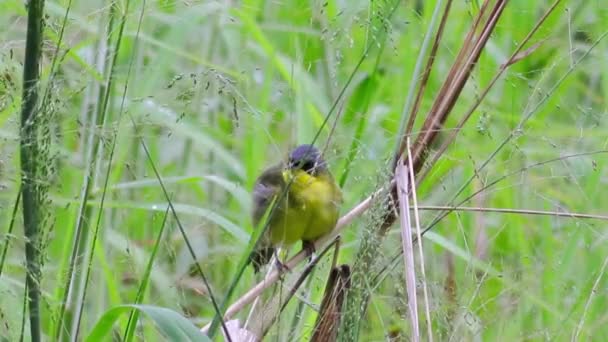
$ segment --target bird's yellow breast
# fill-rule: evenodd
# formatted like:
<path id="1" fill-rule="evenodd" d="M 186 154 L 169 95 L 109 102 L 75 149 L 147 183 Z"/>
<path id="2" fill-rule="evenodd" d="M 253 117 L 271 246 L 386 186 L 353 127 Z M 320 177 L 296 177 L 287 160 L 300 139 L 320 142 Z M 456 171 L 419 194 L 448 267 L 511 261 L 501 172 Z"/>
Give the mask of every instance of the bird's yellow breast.
<path id="1" fill-rule="evenodd" d="M 286 183 L 290 185 L 282 215 L 271 227 L 271 243 L 276 244 L 290 245 L 300 240 L 310 241 L 318 238 L 330 232 L 336 224 L 339 214 L 339 209 L 342 199 L 340 190 L 329 172 L 320 173 L 319 175 L 313 176 L 302 170 L 288 171 L 283 172 Z"/>

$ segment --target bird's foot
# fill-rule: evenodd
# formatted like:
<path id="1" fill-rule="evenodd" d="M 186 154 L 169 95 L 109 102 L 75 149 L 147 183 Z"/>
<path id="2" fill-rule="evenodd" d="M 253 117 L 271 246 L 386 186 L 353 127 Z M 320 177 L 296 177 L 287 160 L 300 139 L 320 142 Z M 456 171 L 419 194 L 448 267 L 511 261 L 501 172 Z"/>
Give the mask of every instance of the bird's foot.
<path id="1" fill-rule="evenodd" d="M 313 241 L 302 241 L 302 248 L 305 252 L 306 251 L 308 258 L 309 256 L 309 261 L 312 261 L 314 257 L 315 259 L 316 257 L 316 249 Z"/>
<path id="2" fill-rule="evenodd" d="M 275 266 L 277 269 L 280 275 L 281 274 L 288 272 L 290 269 L 286 264 L 281 261 L 278 255 L 278 254 L 275 253 Z"/>

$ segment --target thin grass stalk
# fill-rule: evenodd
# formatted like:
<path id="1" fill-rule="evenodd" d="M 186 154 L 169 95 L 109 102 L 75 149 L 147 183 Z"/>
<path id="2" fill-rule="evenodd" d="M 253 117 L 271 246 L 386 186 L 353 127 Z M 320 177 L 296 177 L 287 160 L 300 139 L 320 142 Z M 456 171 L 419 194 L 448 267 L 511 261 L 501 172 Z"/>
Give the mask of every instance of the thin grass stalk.
<path id="1" fill-rule="evenodd" d="M 505 5 L 505 1 L 498 1 L 497 5 L 492 9 L 489 20 L 485 23 L 479 38 L 473 42 L 476 25 L 470 30 L 465 41 L 465 48 L 473 44 L 471 52 L 467 51 L 463 48 L 449 74 L 448 79 L 440 91 L 431 110 L 415 143 L 413 155 L 414 161 L 414 170 L 417 175 L 425 161 L 424 155 L 426 148 L 432 144 L 452 109 L 465 84 L 483 49 L 492 32 Z M 487 2 L 482 7 L 478 20 L 483 15 Z"/>
<path id="2" fill-rule="evenodd" d="M 446 280 L 444 283 L 444 290 L 446 293 L 447 300 L 449 307 L 446 314 L 450 321 L 454 320 L 455 313 L 459 305 L 458 303 L 457 294 L 454 265 L 454 258 L 453 254 L 446 254 L 446 263 L 447 273 Z M 483 285 L 485 284 L 489 274 L 487 270 L 480 274 L 478 283 L 473 293 L 466 304 L 462 305 L 464 307 L 469 307 L 473 304 L 479 293 Z M 457 319 L 455 323 L 449 326 L 449 336 L 448 341 L 455 341 L 455 335 L 462 326 L 467 324 L 467 319 Z"/>
<path id="3" fill-rule="evenodd" d="M 115 150 L 119 132 L 121 119 L 124 112 L 125 101 L 134 59 L 135 58 L 131 58 L 128 69 L 126 74 L 126 78 L 123 90 L 120 108 L 118 114 L 116 132 L 112 138 L 112 142 L 108 158 L 104 184 L 102 190 L 100 205 L 97 211 L 97 218 L 88 254 L 88 261 L 85 265 L 86 269 L 85 271 L 84 284 L 82 290 L 82 296 L 80 301 L 76 323 L 75 325 L 76 329 L 72 338 L 77 339 L 80 331 L 83 310 L 90 278 L 95 250 L 104 211 L 104 205 L 107 193 Z M 138 25 L 136 35 L 137 39 L 139 36 L 146 2 L 144 0 L 142 4 L 142 9 L 138 21 Z M 123 20 L 120 27 L 119 34 L 120 36 L 124 30 L 125 20 Z M 127 1 L 125 12 L 125 17 L 128 12 L 129 1 Z M 116 51 L 118 51 L 119 45 L 116 45 Z M 106 116 L 104 114 L 104 121 Z"/>
<path id="4" fill-rule="evenodd" d="M 566 73 L 562 76 L 548 92 L 524 117 L 499 145 L 484 161 L 476 171 L 478 172 L 484 169 L 509 142 L 522 130 L 524 125 L 531 117 L 535 113 L 536 113 L 545 102 L 557 89 L 574 70 L 604 38 L 608 36 L 608 30 L 605 33 L 601 35 L 579 59 L 575 62 L 574 66 L 570 67 Z M 453 203 L 458 196 L 466 189 L 476 176 L 474 175 L 467 179 L 452 198 L 449 203 Z M 423 232 L 430 230 L 434 226 L 441 220 L 450 213 L 450 211 L 439 214 Z"/>
<path id="5" fill-rule="evenodd" d="M 260 315 L 254 319 L 249 330 L 262 339 L 266 336 L 274 323 L 279 321 L 280 315 L 285 309 L 287 305 L 294 296 L 305 280 L 311 275 L 319 261 L 323 258 L 336 242 L 338 240 L 334 240 L 331 244 L 327 245 L 315 258 L 311 260 L 300 274 L 294 276 L 287 286 L 288 290 L 285 295 L 281 294 L 270 299 L 268 303 L 264 303 L 265 315 Z"/>
<path id="6" fill-rule="evenodd" d="M 292 290 L 290 290 L 284 299 L 282 293 L 282 287 L 279 296 L 279 301 L 283 302 L 280 309 L 277 308 L 278 304 L 272 302 L 277 300 L 271 297 L 264 304 L 261 295 L 254 300 L 246 320 L 243 325 L 244 329 L 251 330 L 255 335 L 263 338 L 271 327 L 274 321 L 278 321 L 278 316 L 285 308 L 290 299 L 295 295 L 295 290 L 296 292 L 306 278 L 310 283 L 311 277 L 315 271 L 314 267 L 317 263 L 321 256 L 325 254 L 329 246 L 321 252 L 321 254 L 308 265 L 305 270 L 301 272 L 298 279 L 291 286 Z M 294 331 L 297 324 L 297 313 L 304 311 L 305 301 L 300 301 L 293 318 L 290 331 Z M 270 267 L 267 272 L 264 279 L 268 279 L 275 268 Z M 273 265 L 278 262 L 275 255 L 268 264 Z M 260 331 L 252 330 L 256 329 Z"/>
<path id="7" fill-rule="evenodd" d="M 405 132 L 405 135 L 410 136 L 415 123 L 421 101 L 426 89 L 426 87 L 437 53 L 447 20 L 451 8 L 452 0 L 448 0 L 446 4 L 432 48 L 427 59 L 427 62 L 414 103 L 411 110 Z"/>
<path id="8" fill-rule="evenodd" d="M 339 235 L 335 241 L 333 255 L 330 268 L 330 273 L 327 281 L 329 286 L 329 279 L 331 276 L 331 271 L 336 269 L 348 271 L 348 275 L 345 280 L 350 286 L 350 268 L 348 264 L 337 265 L 341 242 Z M 328 295 L 327 285 L 323 294 L 322 300 L 315 322 L 311 341 L 315 341 L 314 336 L 316 331 L 320 326 L 327 325 L 324 313 L 328 313 L 332 309 L 324 311 L 324 302 L 331 299 L 326 298 Z M 338 324 L 334 324 L 335 334 L 332 340 L 336 340 L 339 327 L 339 322 L 342 316 L 342 310 L 346 288 L 344 288 L 344 295 L 339 301 L 339 305 L 334 306 L 339 308 L 339 313 L 333 317 L 338 319 L 333 321 Z M 307 287 L 308 287 L 312 284 L 315 269 L 314 268 L 310 277 L 309 276 Z M 292 331 L 296 332 L 297 323 L 296 321 L 300 315 L 296 316 L 294 314 L 294 322 Z M 300 301 L 298 308 L 302 311 L 307 303 Z M 338 304 L 335 297 L 333 299 L 334 303 L 327 303 L 330 304 Z M 312 290 L 309 288 L 309 294 Z M 302 319 L 302 323 L 304 323 L 304 319 Z"/>
<path id="9" fill-rule="evenodd" d="M 385 205 L 381 202 L 377 202 L 371 210 L 371 214 L 366 219 L 367 221 L 363 227 L 360 243 L 353 264 L 353 271 L 351 281 L 351 287 L 348 293 L 345 305 L 345 312 L 338 336 L 338 341 L 353 341 L 358 339 L 360 333 L 363 320 L 371 294 L 371 290 L 369 289 L 367 277 L 376 264 L 382 236 L 375 228 L 375 222 L 379 219 L 378 214 L 383 212 Z"/>
<path id="10" fill-rule="evenodd" d="M 503 63 L 498 71 L 481 93 L 473 104 L 465 113 L 461 119 L 440 147 L 438 151 L 428 163 L 426 169 L 417 177 L 418 182 L 422 182 L 439 159 L 455 139 L 457 135 L 479 105 L 487 95 L 494 85 L 506 70 L 510 66 L 514 64 L 523 48 L 537 31 L 548 17 L 554 10 L 560 2 L 562 0 L 557 0 L 552 5 L 544 14 L 526 36 L 518 45 L 507 62 Z"/>
<path id="11" fill-rule="evenodd" d="M 436 137 L 436 130 L 446 119 L 465 83 L 489 35 L 494 26 L 501 11 L 500 1 L 498 5 L 499 10 L 490 12 L 499 14 L 490 17 L 489 22 L 484 25 L 483 33 L 480 40 L 482 44 L 473 45 L 473 36 L 481 22 L 489 2 L 486 2 L 476 19 L 454 64 L 430 113 L 423 125 L 422 134 L 418 136 L 414 149 L 420 152 L 414 154 L 414 172 L 417 172 L 424 161 L 424 156 L 422 152 Z M 379 231 L 379 235 L 375 237 L 371 235 L 362 238 L 362 244 L 355 263 L 353 278 L 353 285 L 351 291 L 355 295 L 349 295 L 347 306 L 347 316 L 344 321 L 341 335 L 343 339 L 355 339 L 358 333 L 359 322 L 363 316 L 369 295 L 366 291 L 365 286 L 370 267 L 373 253 L 366 252 L 366 248 L 374 248 L 372 240 L 382 236 L 395 220 L 396 216 L 392 208 L 397 200 L 396 187 L 391 185 L 391 200 L 388 202 L 389 206 L 384 208 L 385 212 Z M 402 118 L 401 130 L 406 129 L 405 118 Z M 380 243 L 375 242 L 377 249 Z M 409 97 L 413 96 L 413 88 Z M 399 155 L 395 155 L 395 159 L 399 159 Z M 400 140 L 406 137 L 400 135 Z M 397 148 L 402 145 L 400 141 Z M 438 16 L 438 10 L 434 14 Z M 417 79 L 417 75 L 412 76 Z"/>
<path id="12" fill-rule="evenodd" d="M 442 86 L 439 91 L 433 104 L 427 116 L 414 145 L 416 151 L 425 149 L 434 138 L 434 136 L 439 130 L 440 125 L 438 123 L 443 121 L 447 117 L 447 113 L 440 113 L 439 108 L 444 101 L 448 98 L 450 90 L 454 88 L 454 80 L 458 72 L 463 66 L 463 60 L 467 54 L 469 54 L 474 37 L 474 33 L 477 29 L 487 8 L 488 2 L 486 1 L 481 8 L 473 24 L 464 39 L 463 44 Z M 403 154 L 405 148 L 405 137 L 400 137 L 401 141 L 401 148 L 396 152 L 395 161 Z M 415 171 L 417 173 L 417 169 L 421 153 L 417 152 L 413 154 L 416 161 L 417 161 Z"/>
<path id="13" fill-rule="evenodd" d="M 222 15 L 213 16 L 210 24 L 211 28 L 209 44 L 205 47 L 207 51 L 205 59 L 212 62 L 214 55 L 218 53 L 221 39 L 219 24 L 222 19 Z M 182 167 L 183 172 L 187 172 L 193 154 L 192 152 L 194 144 L 192 139 L 187 139 L 183 150 L 184 160 Z M 207 163 L 207 171 L 210 175 L 218 169 L 218 164 L 215 151 L 211 148 L 208 153 Z M 207 182 L 206 185 L 207 186 L 208 198 L 212 203 L 218 203 L 219 198 L 216 184 L 213 182 Z M 207 235 L 209 245 L 217 245 L 222 243 L 215 229 L 210 229 Z M 212 111 L 207 114 L 209 127 L 218 127 L 218 119 L 219 113 L 216 111 Z M 197 99 L 200 107 L 204 106 L 203 97 L 198 94 Z M 215 272 L 223 273 L 222 268 L 214 268 Z"/>
<path id="14" fill-rule="evenodd" d="M 292 334 L 296 334 L 296 332 L 301 331 L 301 327 L 305 321 L 304 316 L 305 310 L 309 303 L 305 300 L 301 300 L 297 302 L 297 305 L 291 318 L 291 321 L 289 326 L 289 330 Z M 311 285 L 314 281 L 315 269 L 313 269 L 310 276 L 308 276 L 306 282 L 303 287 L 306 292 L 301 295 L 305 298 L 310 298 L 313 291 Z"/>
<path id="15" fill-rule="evenodd" d="M 406 100 L 403 107 L 400 125 L 397 136 L 398 138 L 396 145 L 395 151 L 401 151 L 405 143 L 405 139 L 403 138 L 413 124 L 415 117 L 414 112 L 409 110 L 413 107 L 412 102 L 417 84 L 419 80 L 419 76 L 422 72 L 423 62 L 429 48 L 433 30 L 439 17 L 439 13 L 442 7 L 442 1 L 439 0 L 435 5 L 434 11 L 430 22 L 425 33 L 425 36 L 417 58 L 412 77 L 408 88 Z M 423 86 L 428 78 L 430 71 L 428 67 L 426 67 L 422 78 L 423 82 L 418 89 L 418 94 L 421 94 L 424 88 Z M 441 37 L 442 30 L 438 30 L 433 48 L 436 48 Z M 427 66 L 431 65 L 433 60 L 433 51 L 432 49 L 427 62 Z M 399 158 L 400 153 L 395 153 L 393 165 L 393 170 L 396 165 L 396 163 Z M 447 10 L 449 10 L 449 4 L 444 13 L 444 18 L 447 18 Z M 420 96 L 417 95 L 416 103 Z"/>
<path id="16" fill-rule="evenodd" d="M 212 339 L 215 331 L 219 325 L 223 314 L 226 310 L 228 302 L 237 286 L 239 281 L 250 261 L 251 254 L 259 244 L 262 239 L 264 232 L 268 229 L 270 221 L 267 219 L 274 213 L 277 208 L 276 203 L 280 201 L 287 196 L 287 187 L 270 205 L 263 217 L 254 229 L 246 252 L 242 257 L 239 263 L 238 270 L 236 274 L 233 278 L 225 294 L 220 307 L 220 312 L 216 314 L 209 325 L 208 325 L 202 330 Z M 257 304 L 257 298 L 253 305 L 254 309 Z M 271 263 L 275 263 L 275 257 L 273 256 Z M 272 267 L 267 275 L 268 276 L 272 271 Z M 253 313 L 253 307 L 251 311 Z M 249 317 L 246 322 L 249 320 Z"/>
<path id="17" fill-rule="evenodd" d="M 420 337 L 418 311 L 415 270 L 413 244 L 412 238 L 413 234 L 411 226 L 412 221 L 409 206 L 409 194 L 410 185 L 408 172 L 402 159 L 400 159 L 395 170 L 395 178 L 397 186 L 397 193 L 399 201 L 399 211 L 401 231 L 402 249 L 404 260 L 404 271 L 407 295 L 407 303 L 409 311 L 409 318 L 412 328 L 412 332 L 411 339 L 416 342 L 420 341 Z"/>
<path id="18" fill-rule="evenodd" d="M 159 232 L 156 239 L 145 270 L 138 288 L 136 296 L 133 303 L 138 304 L 142 303 L 149 281 L 156 256 L 165 230 L 170 208 L 167 205 L 163 218 Z M 134 337 L 136 327 L 140 312 L 139 310 L 132 310 L 129 317 L 123 337 L 123 341 L 132 341 Z"/>
<path id="19" fill-rule="evenodd" d="M 589 311 L 589 307 L 593 298 L 597 297 L 598 293 L 598 289 L 600 282 L 604 275 L 608 266 L 608 257 L 606 257 L 603 263 L 599 273 L 593 284 L 592 288 L 586 301 L 585 300 L 585 305 L 580 319 L 573 334 L 571 341 L 580 341 L 579 337 L 583 328 L 585 321 L 586 316 L 588 311 Z"/>
<path id="20" fill-rule="evenodd" d="M 6 259 L 6 256 L 8 252 L 13 235 L 13 231 L 15 224 L 15 220 L 18 214 L 19 203 L 21 199 L 22 190 L 20 185 L 17 195 L 16 199 L 13 205 L 13 209 L 7 232 L 5 236 L 5 242 L 4 247 L 2 251 L 2 255 L 0 259 L 0 277 L 1 277 Z"/>
<path id="21" fill-rule="evenodd" d="M 39 166 L 36 164 L 43 161 L 37 160 L 41 146 L 38 146 L 37 131 L 38 130 L 36 117 L 41 114 L 37 108 L 38 100 L 40 60 L 42 51 L 43 31 L 44 0 L 31 0 L 28 4 L 28 15 L 27 32 L 23 73 L 23 100 L 21 114 L 20 147 L 21 182 L 25 243 L 26 269 L 27 267 L 26 279 L 27 297 L 29 310 L 30 332 L 31 341 L 41 341 L 40 304 L 40 250 L 39 237 L 41 233 L 40 223 L 41 219 L 41 200 L 42 196 L 36 183 L 44 180 L 37 179 Z"/>
<path id="22" fill-rule="evenodd" d="M 418 210 L 435 211 L 442 211 L 440 218 L 433 221 L 420 233 L 422 237 L 451 212 L 456 211 L 474 212 L 476 211 L 508 214 L 550 216 L 572 218 L 598 220 L 608 220 L 608 215 L 590 214 L 582 213 L 549 211 L 507 208 L 487 208 L 467 207 L 461 206 L 479 194 L 488 190 L 505 179 L 522 173 L 532 168 L 571 158 L 599 154 L 608 153 L 608 150 L 600 150 L 591 152 L 579 153 L 547 160 L 532 164 L 500 177 L 482 187 L 461 201 L 457 205 L 451 206 L 418 206 Z M 397 260 L 401 257 L 401 250 L 390 259 L 390 260 L 373 278 L 373 283 L 378 283 L 383 280 L 388 271 L 393 269 L 397 264 Z M 605 35 L 608 36 L 608 31 Z"/>
<path id="23" fill-rule="evenodd" d="M 311 298 L 311 294 L 313 290 L 311 286 L 314 280 L 315 273 L 317 270 L 310 262 L 305 268 L 311 268 L 310 274 L 307 278 L 307 283 L 304 285 L 307 291 L 303 296 L 305 300 L 300 300 L 293 314 L 291 325 L 289 330 L 292 334 L 296 334 L 302 330 L 302 325 L 306 324 L 306 319 L 304 315 L 304 309 L 310 306 L 309 302 L 306 299 Z M 333 253 L 330 270 L 336 269 L 340 247 L 340 237 L 338 236 L 330 246 L 330 248 L 333 244 Z M 321 314 L 323 309 L 320 309 L 317 315 L 315 326 L 316 328 L 318 325 L 319 319 L 322 319 Z M 348 265 L 345 264 L 340 267 L 346 267 L 349 273 L 350 274 L 350 269 Z M 327 294 L 325 290 L 322 302 L 324 301 Z M 339 323 L 334 328 L 339 329 Z M 315 339 L 311 337 L 311 342 Z M 347 280 L 350 281 L 350 275 Z M 321 302 L 321 308 L 323 305 Z M 337 330 L 336 335 L 337 337 Z"/>
<path id="24" fill-rule="evenodd" d="M 432 31 L 439 14 L 440 3 L 437 3 L 433 14 L 432 24 L 427 29 L 423 49 L 419 53 L 416 65 L 415 73 L 412 77 L 407 99 L 403 109 L 399 132 L 392 164 L 391 172 L 393 172 L 405 149 L 406 143 L 406 137 L 409 137 L 417 115 L 417 107 L 424 91 L 430 73 L 436 51 L 431 51 L 423 77 L 414 105 L 406 121 L 406 117 L 413 95 L 415 83 L 419 76 L 423 57 L 426 53 L 430 39 L 430 34 Z M 442 101 L 444 92 L 448 89 L 452 82 L 454 73 L 458 68 L 460 61 L 470 47 L 470 40 L 474 32 L 480 21 L 483 11 L 476 19 L 472 27 L 468 33 L 460 50 L 447 76 L 431 109 L 424 122 L 421 130 L 417 138 L 416 148 L 419 144 L 418 141 L 429 132 L 429 126 L 432 127 L 432 123 L 441 115 L 437 113 L 436 108 L 437 104 Z M 397 201 L 396 187 L 391 189 L 391 198 L 388 200 L 386 214 L 381 225 L 382 232 L 387 229 L 392 225 L 396 218 L 393 207 Z M 433 49 L 437 48 L 441 39 L 444 30 L 441 26 L 445 24 L 451 3 L 447 3 L 441 23 L 434 40 Z"/>
<path id="25" fill-rule="evenodd" d="M 58 288 L 58 292 L 57 297 L 61 297 L 62 301 L 58 310 L 54 324 L 54 334 L 55 340 L 67 339 L 68 329 L 64 323 L 66 315 L 70 315 L 71 310 L 66 313 L 66 309 L 71 305 L 67 299 L 73 283 L 74 271 L 76 268 L 76 260 L 82 257 L 82 249 L 81 236 L 82 232 L 78 220 L 72 230 L 68 231 L 67 236 L 74 236 L 71 248 L 65 250 L 62 260 L 66 260 L 67 264 L 62 264 L 60 274 L 66 274 L 65 279 L 61 280 L 65 285 Z M 95 82 L 87 89 L 83 104 L 83 126 L 86 126 L 91 132 L 95 132 L 95 125 L 90 122 L 97 122 L 97 116 L 101 109 L 106 88 L 105 83 L 99 84 Z M 97 50 L 101 52 L 101 57 L 96 58 L 97 63 L 100 74 L 106 74 L 106 65 L 105 61 L 110 59 L 110 49 L 107 48 L 110 42 L 110 36 L 108 33 L 106 41 L 100 41 Z M 91 148 L 93 135 L 89 134 L 81 134 L 79 145 L 84 146 L 83 159 L 88 161 L 92 152 Z M 91 98 L 96 91 L 97 95 L 97 105 L 95 109 L 89 109 L 92 100 Z M 111 16 L 107 31 L 108 32 L 112 31 L 114 16 Z M 82 188 L 80 196 L 82 201 L 86 188 Z M 89 217 L 91 212 L 85 212 L 84 217 Z M 86 183 L 86 173 L 83 182 Z M 78 219 L 83 219 L 79 214 Z M 90 165 L 89 161 L 85 165 Z"/>
<path id="26" fill-rule="evenodd" d="M 364 131 L 366 129 L 369 117 L 368 115 L 369 106 L 371 102 L 373 89 L 366 89 L 363 94 L 362 106 L 358 111 L 361 113 L 362 117 L 358 120 L 356 129 L 347 152 L 344 165 L 341 168 L 343 172 L 339 179 L 338 185 L 343 188 L 349 176 L 352 164 L 360 147 Z M 379 71 L 381 58 L 383 56 L 383 52 L 386 45 L 382 43 L 376 56 L 376 60 L 373 71 L 369 74 L 369 82 L 374 82 L 374 79 Z M 352 94 L 356 96 L 356 93 Z"/>
<path id="27" fill-rule="evenodd" d="M 396 217 L 391 206 L 387 206 L 386 201 L 382 201 L 375 212 L 378 217 L 370 222 L 370 226 L 365 229 L 354 261 L 351 285 L 346 302 L 345 316 L 340 328 L 339 340 L 353 340 L 358 338 L 362 320 L 371 294 L 367 286 L 368 282 L 367 278 L 376 263 L 377 251 L 380 247 L 386 232 Z M 395 150 L 399 149 L 402 137 L 407 125 L 407 114 L 409 113 L 414 96 L 417 81 L 420 77 L 422 70 L 424 58 L 428 52 L 432 32 L 440 15 L 442 6 L 440 1 L 436 5 L 432 20 L 427 30 L 423 44 L 419 52 L 405 103 L 403 108 L 399 131 L 399 137 L 395 143 Z M 372 228 L 377 220 L 382 222 L 380 229 Z M 395 6 L 400 2 L 396 1 Z M 392 187 L 391 192 L 395 189 Z"/>
<path id="28" fill-rule="evenodd" d="M 475 40 L 475 33 L 483 21 L 490 1 L 484 2 L 471 28 L 465 38 L 463 45 L 456 58 L 423 124 L 414 144 L 413 162 L 414 168 L 413 172 L 417 175 L 424 164 L 427 156 L 426 150 L 436 138 L 466 83 L 480 55 L 504 8 L 506 1 L 499 0 L 490 12 L 489 19 L 483 24 L 479 38 Z M 393 184 L 390 198 L 387 203 L 388 208 L 380 226 L 381 231 L 388 229 L 394 222 L 396 218 L 393 208 L 398 202 L 396 190 Z M 406 136 L 399 136 L 400 141 L 393 160 L 398 160 L 404 152 Z"/>
<path id="29" fill-rule="evenodd" d="M 243 328 L 249 330 L 250 325 L 254 325 L 256 320 L 261 318 L 257 317 L 261 310 L 260 307 L 262 304 L 263 299 L 261 296 L 256 298 L 252 304 L 244 324 L 243 323 Z M 279 261 L 276 255 L 280 255 L 281 251 L 282 250 L 278 249 L 277 254 L 273 255 L 269 263 L 271 265 L 273 265 Z M 268 279 L 273 270 L 273 267 L 269 267 L 264 276 L 264 279 Z M 257 333 L 256 336 L 260 336 Z"/>
<path id="30" fill-rule="evenodd" d="M 228 342 L 232 341 L 229 331 L 223 319 L 221 319 L 221 311 L 207 278 L 201 267 L 193 247 L 188 238 L 185 230 L 174 207 L 168 192 L 165 186 L 161 176 L 153 160 L 150 152 L 139 130 L 137 125 L 132 116 L 129 117 L 149 163 L 160 186 L 164 196 L 171 210 L 173 216 L 176 222 L 189 253 L 193 260 L 196 271 L 201 278 L 205 286 L 214 310 L 215 310 L 216 315 L 220 315 L 220 323 L 224 333 L 224 335 Z"/>
<path id="31" fill-rule="evenodd" d="M 426 137 L 433 129 L 436 121 L 441 121 L 440 117 L 445 114 L 439 113 L 436 108 L 444 98 L 447 91 L 453 83 L 454 75 L 460 67 L 463 56 L 467 54 L 471 44 L 471 40 L 480 22 L 487 4 L 485 3 L 464 40 L 464 42 L 434 102 L 432 107 L 424 121 L 421 129 L 416 141 L 415 148 L 418 149 L 419 145 L 424 145 Z M 431 69 L 436 51 L 431 51 L 423 77 L 416 99 L 406 123 L 406 114 L 409 108 L 414 89 L 413 90 L 414 81 L 418 79 L 420 71 L 412 76 L 412 81 L 408 98 L 404 107 L 400 125 L 400 129 L 393 158 L 391 172 L 393 172 L 406 147 L 406 140 L 411 134 L 411 130 L 414 125 L 416 119 L 419 103 L 426 85 Z M 394 222 L 396 218 L 394 207 L 398 200 L 395 185 L 393 184 L 391 190 L 390 197 L 387 201 L 387 209 L 380 228 L 381 231 L 386 231 Z M 445 24 L 451 4 L 451 2 L 446 5 L 443 17 L 434 39 L 433 49 L 437 49 L 443 33 L 443 27 Z M 440 8 L 438 3 L 433 14 L 432 26 L 428 27 L 425 39 L 429 38 L 439 13 Z M 417 155 L 416 159 L 414 172 L 417 173 L 419 165 L 423 163 L 423 155 Z M 423 56 L 426 55 L 426 51 L 420 50 L 417 62 L 417 68 L 421 65 Z M 434 134 L 426 143 L 429 144 L 434 138 Z M 428 50 L 428 40 L 424 46 Z M 424 151 L 426 147 L 422 146 L 420 150 Z"/>
<path id="32" fill-rule="evenodd" d="M 540 216 L 561 217 L 566 218 L 587 219 L 604 221 L 608 221 L 608 215 L 594 214 L 572 212 L 558 211 L 536 210 L 530 209 L 508 208 L 482 207 L 458 206 L 421 206 L 417 209 L 427 211 L 447 211 L 474 212 L 480 212 L 523 215 Z"/>
<path id="33" fill-rule="evenodd" d="M 19 341 L 24 341 L 27 318 L 28 297 L 28 285 L 26 281 L 22 298 L 23 298 L 21 311 L 21 315 L 20 336 Z"/>
<path id="34" fill-rule="evenodd" d="M 106 123 L 107 109 L 112 88 L 117 58 L 128 10 L 129 1 L 127 1 L 127 7 L 123 16 L 114 51 L 107 75 L 105 88 L 102 84 L 99 90 L 98 99 L 98 107 L 91 120 L 88 147 L 86 154 L 87 168 L 85 172 L 84 183 L 81 193 L 80 203 L 74 236 L 72 251 L 69 263 L 64 295 L 59 313 L 56 335 L 57 340 L 72 339 L 78 331 L 77 325 L 79 313 L 80 303 L 83 297 L 86 280 L 84 276 L 86 264 L 85 263 L 90 230 L 87 223 L 91 220 L 92 210 L 87 204 L 91 196 L 91 191 L 95 179 L 98 162 L 101 157 L 101 150 L 103 146 L 101 142 L 101 136 L 95 133 Z M 112 2 L 110 9 L 110 19 L 107 34 L 107 47 L 111 39 L 115 15 L 117 11 L 116 2 Z M 110 50 L 106 51 L 109 57 Z"/>
<path id="35" fill-rule="evenodd" d="M 339 239 L 338 236 L 333 242 L 328 245 L 315 257 L 308 263 L 304 269 L 300 274 L 297 279 L 294 286 L 290 288 L 288 295 L 290 298 L 294 296 L 299 287 L 303 284 L 303 282 L 311 276 L 315 270 L 315 267 L 318 263 L 327 253 L 331 249 L 338 243 Z M 281 307 L 281 312 L 285 309 L 289 301 L 285 301 Z"/>
<path id="36" fill-rule="evenodd" d="M 56 73 L 56 69 L 58 65 L 59 56 L 59 52 L 61 48 L 62 43 L 70 12 L 72 4 L 72 0 L 68 0 L 68 2 L 61 26 L 59 35 L 57 41 L 56 47 L 54 51 L 49 74 L 49 80 L 43 96 L 43 108 L 47 106 L 49 101 L 51 100 L 51 90 L 54 84 L 54 80 Z"/>

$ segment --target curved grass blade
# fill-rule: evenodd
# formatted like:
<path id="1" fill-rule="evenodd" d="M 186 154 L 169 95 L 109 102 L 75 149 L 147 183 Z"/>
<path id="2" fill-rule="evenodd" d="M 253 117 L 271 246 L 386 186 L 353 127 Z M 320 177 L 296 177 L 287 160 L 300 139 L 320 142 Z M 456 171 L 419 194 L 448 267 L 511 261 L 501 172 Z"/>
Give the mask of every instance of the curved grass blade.
<path id="1" fill-rule="evenodd" d="M 170 341 L 180 341 L 207 342 L 211 340 L 199 331 L 197 327 L 191 323 L 188 319 L 176 312 L 166 308 L 148 305 L 127 304 L 118 306 L 106 311 L 102 317 L 97 322 L 91 332 L 85 340 L 87 342 L 100 341 L 104 340 L 112 330 L 114 325 L 122 315 L 131 312 L 131 310 L 136 310 L 142 313 L 153 321 L 159 331 Z"/>
<path id="2" fill-rule="evenodd" d="M 204 218 L 210 222 L 212 222 L 222 228 L 240 243 L 244 243 L 249 239 L 249 234 L 242 228 L 223 216 L 211 210 L 190 205 L 184 204 L 173 204 L 173 210 L 178 214 L 184 214 L 193 215 Z M 145 203 L 125 201 L 105 201 L 104 206 L 106 208 L 122 208 L 139 209 L 153 211 L 164 211 L 165 203 Z M 70 199 L 56 198 L 56 203 L 59 204 L 72 203 L 76 201 Z M 100 206 L 100 201 L 88 201 L 87 206 Z"/>
<path id="3" fill-rule="evenodd" d="M 244 211 L 249 212 L 251 208 L 251 202 L 249 192 L 242 186 L 238 183 L 216 175 L 203 175 L 199 176 L 177 176 L 164 178 L 165 184 L 195 184 L 199 182 L 206 181 L 212 182 L 227 191 L 241 206 Z M 139 180 L 119 183 L 108 187 L 108 190 L 117 191 L 117 190 L 138 189 L 149 187 L 153 187 L 157 185 L 157 180 L 153 178 L 145 178 Z M 95 189 L 94 193 L 100 190 Z"/>
<path id="4" fill-rule="evenodd" d="M 138 305 L 142 302 L 145 291 L 149 282 L 153 264 L 165 229 L 169 211 L 168 205 L 164 214 L 162 223 L 156 240 L 154 244 L 152 252 L 149 258 L 148 263 L 140 283 L 134 303 Z M 124 341 L 132 341 L 139 316 L 139 309 L 131 311 L 124 336 Z"/>

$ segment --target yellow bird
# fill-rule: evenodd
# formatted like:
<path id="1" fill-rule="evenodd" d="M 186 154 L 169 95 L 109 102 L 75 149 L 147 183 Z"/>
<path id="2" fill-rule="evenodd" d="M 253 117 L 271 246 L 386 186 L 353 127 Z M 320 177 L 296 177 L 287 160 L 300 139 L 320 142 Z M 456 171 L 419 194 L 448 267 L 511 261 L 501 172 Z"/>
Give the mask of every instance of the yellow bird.
<path id="1" fill-rule="evenodd" d="M 311 145 L 299 145 L 290 154 L 286 168 L 279 164 L 266 169 L 257 179 L 253 191 L 253 210 L 252 217 L 254 226 L 258 226 L 271 204 L 276 202 L 274 210 L 270 209 L 268 219 L 268 225 L 251 257 L 256 274 L 262 266 L 268 263 L 274 253 L 276 247 L 289 246 L 301 240 L 304 248 L 310 248 L 312 242 L 318 238 L 330 232 L 335 226 L 339 216 L 339 209 L 342 202 L 342 194 L 318 149 Z"/>

